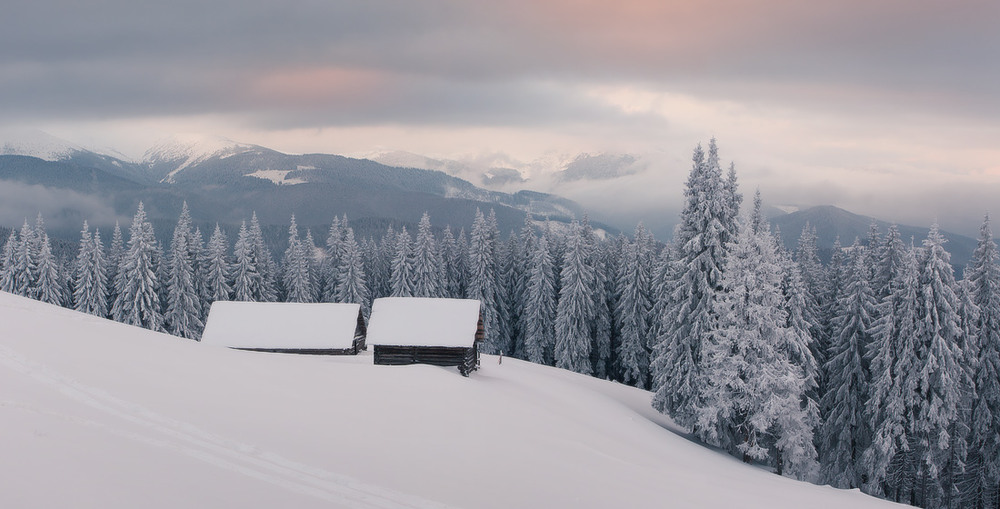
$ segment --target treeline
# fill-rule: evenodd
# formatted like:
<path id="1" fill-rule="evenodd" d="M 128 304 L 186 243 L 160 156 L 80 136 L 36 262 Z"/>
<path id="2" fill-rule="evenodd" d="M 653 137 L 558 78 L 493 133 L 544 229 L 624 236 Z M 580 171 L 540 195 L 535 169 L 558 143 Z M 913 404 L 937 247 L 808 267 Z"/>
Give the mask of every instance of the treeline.
<path id="1" fill-rule="evenodd" d="M 83 225 L 78 256 L 61 262 L 52 255 L 42 218 L 10 233 L 0 260 L 0 289 L 131 324 L 198 340 L 211 302 L 217 300 L 358 302 L 367 312 L 374 297 L 395 296 L 475 298 L 483 302 L 487 353 L 498 353 L 654 390 L 653 405 L 706 442 L 783 474 L 926 507 L 996 507 L 1000 472 L 1000 269 L 988 219 L 964 281 L 957 282 L 936 226 L 919 247 L 892 227 L 844 248 L 836 244 L 830 264 L 820 263 L 815 230 L 807 225 L 794 252 L 785 251 L 761 215 L 759 194 L 743 219 L 735 169 L 723 174 L 714 139 L 706 152 L 697 147 L 685 191 L 685 206 L 673 240 L 663 248 L 640 223 L 631 237 L 604 238 L 584 220 L 570 224 L 528 221 L 520 231 L 502 239 L 494 214 L 477 211 L 470 231 L 434 230 L 425 213 L 415 233 L 389 228 L 381 238 L 356 238 L 346 217 L 334 218 L 322 246 L 291 218 L 287 248 L 278 261 L 267 248 L 255 214 L 232 242 L 217 225 L 206 242 L 184 206 L 167 249 L 158 244 L 140 203 L 126 239 L 117 224 L 106 249 L 99 231 Z"/>

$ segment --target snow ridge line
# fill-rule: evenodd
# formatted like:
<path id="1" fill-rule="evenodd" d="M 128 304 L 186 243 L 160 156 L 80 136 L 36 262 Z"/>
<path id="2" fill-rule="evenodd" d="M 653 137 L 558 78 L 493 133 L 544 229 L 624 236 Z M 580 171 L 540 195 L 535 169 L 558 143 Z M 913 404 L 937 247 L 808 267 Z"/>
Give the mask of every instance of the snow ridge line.
<path id="1" fill-rule="evenodd" d="M 138 405 L 115 397 L 102 390 L 91 387 L 64 376 L 43 365 L 34 362 L 0 344 L 0 364 L 36 380 L 79 402 L 113 416 L 176 440 L 164 440 L 148 434 L 130 432 L 87 420 L 79 422 L 149 445 L 173 450 L 212 465 L 281 487 L 287 490 L 351 507 L 387 509 L 452 509 L 447 505 L 368 484 L 347 476 L 296 462 L 272 453 L 259 451 L 256 447 L 213 435 L 191 424 L 165 417 Z"/>

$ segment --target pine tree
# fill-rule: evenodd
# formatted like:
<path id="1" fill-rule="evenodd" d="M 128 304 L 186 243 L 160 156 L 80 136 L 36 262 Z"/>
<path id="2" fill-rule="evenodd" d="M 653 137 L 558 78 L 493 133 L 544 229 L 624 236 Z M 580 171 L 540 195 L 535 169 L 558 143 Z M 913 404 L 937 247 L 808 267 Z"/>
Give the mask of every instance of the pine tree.
<path id="1" fill-rule="evenodd" d="M 593 268 L 587 265 L 588 255 L 587 251 L 588 245 L 583 236 L 582 227 L 574 221 L 567 236 L 567 246 L 566 257 L 561 273 L 561 285 L 556 314 L 555 329 L 555 347 L 554 354 L 556 367 L 590 375 L 592 371 L 591 352 L 592 346 L 591 325 L 587 320 L 593 317 L 595 304 L 591 290 L 591 282 L 594 277 Z"/>
<path id="2" fill-rule="evenodd" d="M 968 483 L 967 489 L 972 498 L 970 504 L 980 507 L 997 507 L 1000 487 L 1000 396 L 1000 267 L 998 263 L 1000 256 L 993 238 L 989 216 L 987 216 L 980 230 L 979 241 L 966 275 L 973 303 L 978 309 L 975 326 L 976 334 L 971 341 L 977 353 L 975 365 L 975 385 L 978 397 L 973 403 L 969 438 Z"/>
<path id="3" fill-rule="evenodd" d="M 169 255 L 166 261 L 166 308 L 164 314 L 166 330 L 174 335 L 190 339 L 199 340 L 204 326 L 202 320 L 201 301 L 195 284 L 198 277 L 192 257 L 197 254 L 188 243 L 193 239 L 190 216 L 185 202 L 171 241 Z"/>
<path id="4" fill-rule="evenodd" d="M 257 270 L 259 265 L 256 259 L 251 236 L 244 220 L 241 225 L 234 248 L 235 264 L 233 268 L 233 301 L 255 301 L 264 293 L 262 289 L 262 277 Z"/>
<path id="5" fill-rule="evenodd" d="M 370 312 L 368 292 L 364 271 L 364 265 L 360 248 L 355 240 L 353 229 L 347 227 L 342 242 L 343 247 L 338 272 L 337 284 L 338 292 L 336 302 L 357 303 L 361 305 L 363 313 L 367 317 Z"/>
<path id="6" fill-rule="evenodd" d="M 527 360 L 538 364 L 553 365 L 554 360 L 556 306 L 556 297 L 554 265 L 548 246 L 548 235 L 544 235 L 536 242 L 529 266 L 524 322 L 526 327 L 525 338 L 525 352 Z"/>
<path id="7" fill-rule="evenodd" d="M 645 250 L 644 229 L 641 223 L 636 228 L 633 242 L 626 241 L 623 247 L 624 253 L 617 277 L 620 294 L 616 309 L 616 322 L 620 331 L 620 339 L 617 350 L 617 371 L 622 382 L 645 389 L 649 380 L 649 324 L 652 305 L 650 295 L 652 291 L 650 269 Z"/>
<path id="8" fill-rule="evenodd" d="M 732 236 L 732 198 L 725 193 L 717 159 L 707 162 L 700 146 L 694 152 L 693 163 L 685 191 L 686 202 L 674 239 L 676 255 L 667 273 L 671 279 L 663 285 L 668 289 L 659 334 L 655 348 L 653 365 L 655 394 L 652 403 L 657 410 L 670 414 L 682 427 L 695 425 L 695 409 L 700 406 L 701 392 L 704 387 L 701 370 L 701 346 L 715 326 L 716 318 L 714 304 L 720 291 L 727 246 Z"/>
<path id="9" fill-rule="evenodd" d="M 206 296 L 206 301 L 209 305 L 216 301 L 228 301 L 233 291 L 230 281 L 231 269 L 227 258 L 228 242 L 226 235 L 221 229 L 217 222 L 208 244 L 205 262 L 204 285 Z M 246 236 L 245 223 L 241 229 Z"/>
<path id="10" fill-rule="evenodd" d="M 294 215 L 292 215 L 288 232 L 289 232 L 288 248 L 286 250 L 283 261 L 283 280 L 286 302 L 313 302 L 312 291 L 313 289 L 307 247 L 299 237 L 297 226 Z"/>
<path id="11" fill-rule="evenodd" d="M 836 303 L 831 329 L 832 333 L 828 359 L 824 367 L 828 386 L 822 402 L 826 417 L 820 436 L 823 464 L 823 480 L 836 487 L 853 488 L 862 486 L 864 480 L 860 466 L 861 455 L 872 441 L 866 406 L 871 393 L 869 368 L 866 354 L 871 342 L 870 331 L 875 311 L 875 301 L 868 280 L 869 269 L 865 264 L 864 252 L 856 240 L 851 250 L 851 259 L 843 273 L 845 286 Z"/>
<path id="12" fill-rule="evenodd" d="M 497 300 L 498 294 L 497 279 L 496 237 L 493 231 L 495 224 L 495 215 L 491 214 L 494 218 L 494 222 L 492 227 L 482 213 L 477 209 L 471 232 L 471 240 L 469 246 L 469 271 L 467 291 L 467 298 L 479 300 L 481 304 L 486 338 L 483 352 L 493 354 L 499 353 L 502 345 L 498 312 Z"/>
<path id="13" fill-rule="evenodd" d="M 420 220 L 415 244 L 413 245 L 412 258 L 412 297 L 442 297 L 444 293 L 441 284 L 443 280 L 441 259 L 437 244 L 432 231 L 429 215 L 425 212 Z"/>
<path id="14" fill-rule="evenodd" d="M 137 211 L 132 220 L 127 250 L 124 254 L 115 282 L 116 296 L 111 313 L 114 320 L 131 325 L 139 326 L 156 331 L 162 330 L 163 322 L 157 290 L 158 285 L 157 272 L 157 245 L 152 225 L 147 220 L 142 202 L 140 202 Z"/>

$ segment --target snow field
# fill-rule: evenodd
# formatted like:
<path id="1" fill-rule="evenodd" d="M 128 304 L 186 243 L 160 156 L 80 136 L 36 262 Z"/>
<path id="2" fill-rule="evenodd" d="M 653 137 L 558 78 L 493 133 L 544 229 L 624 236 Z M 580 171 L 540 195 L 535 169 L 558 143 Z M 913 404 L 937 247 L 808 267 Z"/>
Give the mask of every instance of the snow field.
<path id="1" fill-rule="evenodd" d="M 754 468 L 692 442 L 673 431 L 670 421 L 650 408 L 648 392 L 542 366 L 484 355 L 482 369 L 465 379 L 455 369 L 426 366 L 372 366 L 370 357 L 310 357 L 243 352 L 208 346 L 112 322 L 0 292 L 0 451 L 0 507 L 459 507 L 482 508 L 535 507 L 876 507 L 888 504 L 855 492 L 803 484 Z"/>

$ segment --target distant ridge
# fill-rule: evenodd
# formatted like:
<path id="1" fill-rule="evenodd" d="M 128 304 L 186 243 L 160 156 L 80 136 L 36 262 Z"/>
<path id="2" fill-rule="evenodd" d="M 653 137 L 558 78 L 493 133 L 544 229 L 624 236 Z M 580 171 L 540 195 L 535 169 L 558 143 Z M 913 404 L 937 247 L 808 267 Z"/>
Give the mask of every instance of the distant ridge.
<path id="1" fill-rule="evenodd" d="M 833 244 L 838 237 L 844 247 L 850 246 L 857 237 L 862 244 L 866 245 L 870 225 L 874 222 L 878 227 L 883 237 L 891 223 L 866 216 L 855 214 L 837 207 L 828 205 L 813 207 L 785 214 L 774 215 L 770 219 L 772 226 L 780 229 L 783 243 L 789 250 L 794 250 L 803 229 L 807 222 L 816 228 L 821 259 L 828 263 Z M 951 262 L 957 274 L 961 274 L 965 266 L 971 259 L 978 240 L 963 235 L 942 231 L 947 241 L 945 247 L 951 255 Z M 930 225 L 923 227 L 897 224 L 903 241 L 908 244 L 912 238 L 915 246 L 920 246 L 922 241 L 927 237 Z"/>

